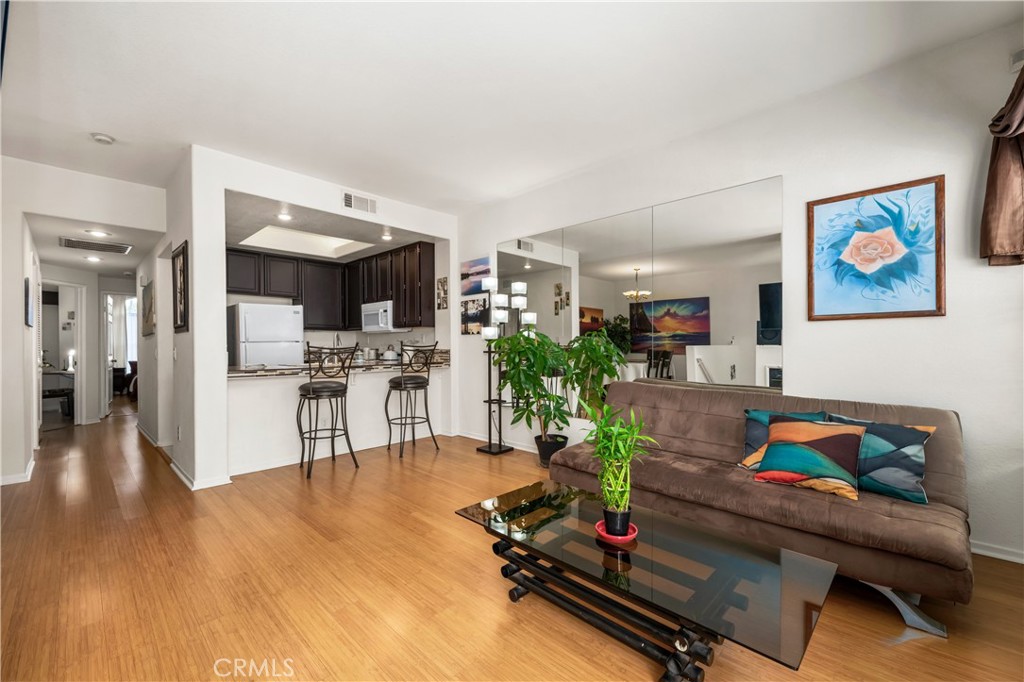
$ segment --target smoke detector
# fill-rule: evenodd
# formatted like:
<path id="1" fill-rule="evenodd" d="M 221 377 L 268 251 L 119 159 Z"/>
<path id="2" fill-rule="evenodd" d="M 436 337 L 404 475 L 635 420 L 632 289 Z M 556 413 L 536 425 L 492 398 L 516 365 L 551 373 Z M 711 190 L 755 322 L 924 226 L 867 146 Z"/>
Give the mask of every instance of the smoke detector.
<path id="1" fill-rule="evenodd" d="M 102 145 L 109 146 L 114 144 L 116 140 L 114 137 L 108 134 L 99 132 L 90 133 L 90 137 L 97 143 Z"/>

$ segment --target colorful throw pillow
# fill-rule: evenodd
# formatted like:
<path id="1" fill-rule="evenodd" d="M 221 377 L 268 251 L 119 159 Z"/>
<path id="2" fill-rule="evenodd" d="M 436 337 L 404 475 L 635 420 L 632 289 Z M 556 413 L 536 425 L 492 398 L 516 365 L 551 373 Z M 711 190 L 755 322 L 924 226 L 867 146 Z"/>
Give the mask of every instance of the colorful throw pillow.
<path id="1" fill-rule="evenodd" d="M 909 426 L 889 424 L 853 419 L 839 415 L 829 414 L 829 422 L 864 426 L 866 431 L 861 444 L 858 462 L 858 484 L 861 489 L 920 504 L 927 504 L 928 500 L 922 484 L 925 466 L 925 443 L 935 430 L 934 426 Z"/>
<path id="2" fill-rule="evenodd" d="M 769 436 L 768 445 L 755 480 L 772 482 L 810 488 L 853 500 L 858 500 L 857 477 L 857 465 L 861 444 L 866 428 L 862 426 L 823 422 L 792 421 L 772 416 L 769 420 Z"/>
<path id="3" fill-rule="evenodd" d="M 746 409 L 746 427 L 744 451 L 744 460 L 738 465 L 744 468 L 757 471 L 768 443 L 769 420 L 771 416 L 785 417 L 793 421 L 825 421 L 827 417 L 827 412 L 797 412 L 787 413 L 764 410 Z"/>

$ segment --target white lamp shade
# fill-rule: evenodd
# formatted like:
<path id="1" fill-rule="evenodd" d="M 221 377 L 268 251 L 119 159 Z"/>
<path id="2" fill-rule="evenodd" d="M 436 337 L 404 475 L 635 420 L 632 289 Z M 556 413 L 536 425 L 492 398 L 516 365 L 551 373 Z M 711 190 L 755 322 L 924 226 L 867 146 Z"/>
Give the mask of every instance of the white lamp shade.
<path id="1" fill-rule="evenodd" d="M 508 294 L 500 293 L 495 293 L 492 298 L 493 300 L 493 306 L 496 308 L 503 308 L 508 307 L 509 302 L 509 298 Z"/>
<path id="2" fill-rule="evenodd" d="M 514 295 L 523 295 L 527 294 L 527 290 L 528 286 L 526 282 L 511 282 L 511 293 Z"/>
<path id="3" fill-rule="evenodd" d="M 481 281 L 481 286 L 484 291 L 495 291 L 498 287 L 498 279 L 495 277 L 483 277 Z"/>
<path id="4" fill-rule="evenodd" d="M 514 295 L 511 298 L 511 307 L 515 309 L 519 309 L 521 310 L 527 308 L 527 300 L 526 296 Z"/>
<path id="5" fill-rule="evenodd" d="M 493 340 L 498 338 L 499 331 L 497 327 L 491 326 L 483 327 L 481 332 L 484 339 L 489 340 Z"/>
<path id="6" fill-rule="evenodd" d="M 504 309 L 494 309 L 491 314 L 492 322 L 497 323 L 507 323 L 509 319 L 509 314 L 508 310 Z"/>
<path id="7" fill-rule="evenodd" d="M 523 335 L 528 338 L 536 338 L 536 332 L 532 330 L 528 329 L 522 332 Z"/>
<path id="8" fill-rule="evenodd" d="M 537 312 L 527 312 L 525 311 L 521 313 L 521 320 L 522 324 L 527 325 L 537 325 Z"/>

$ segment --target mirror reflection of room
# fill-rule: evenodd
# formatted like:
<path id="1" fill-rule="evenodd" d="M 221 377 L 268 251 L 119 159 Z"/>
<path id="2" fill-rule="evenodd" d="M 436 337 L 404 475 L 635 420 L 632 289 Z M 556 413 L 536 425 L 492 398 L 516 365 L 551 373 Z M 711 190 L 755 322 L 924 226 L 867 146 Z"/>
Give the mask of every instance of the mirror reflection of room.
<path id="1" fill-rule="evenodd" d="M 621 381 L 642 378 L 736 385 L 782 387 L 781 238 L 781 178 L 776 177 L 641 209 L 498 245 L 498 280 L 523 279 L 531 283 L 530 309 L 539 311 L 537 330 L 564 344 L 575 335 L 603 328 L 626 355 L 627 364 L 620 372 Z"/>

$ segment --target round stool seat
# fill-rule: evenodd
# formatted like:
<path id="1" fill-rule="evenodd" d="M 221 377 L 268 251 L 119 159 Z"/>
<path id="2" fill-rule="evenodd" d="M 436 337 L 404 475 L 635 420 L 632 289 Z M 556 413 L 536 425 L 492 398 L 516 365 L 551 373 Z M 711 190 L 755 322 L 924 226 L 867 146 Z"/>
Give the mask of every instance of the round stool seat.
<path id="1" fill-rule="evenodd" d="M 388 382 L 389 388 L 397 390 L 405 390 L 426 388 L 429 384 L 427 377 L 416 375 L 405 375 L 393 377 Z"/>
<path id="2" fill-rule="evenodd" d="M 346 395 L 347 391 L 347 384 L 343 382 L 333 381 L 311 381 L 298 386 L 300 395 L 321 397 Z"/>

